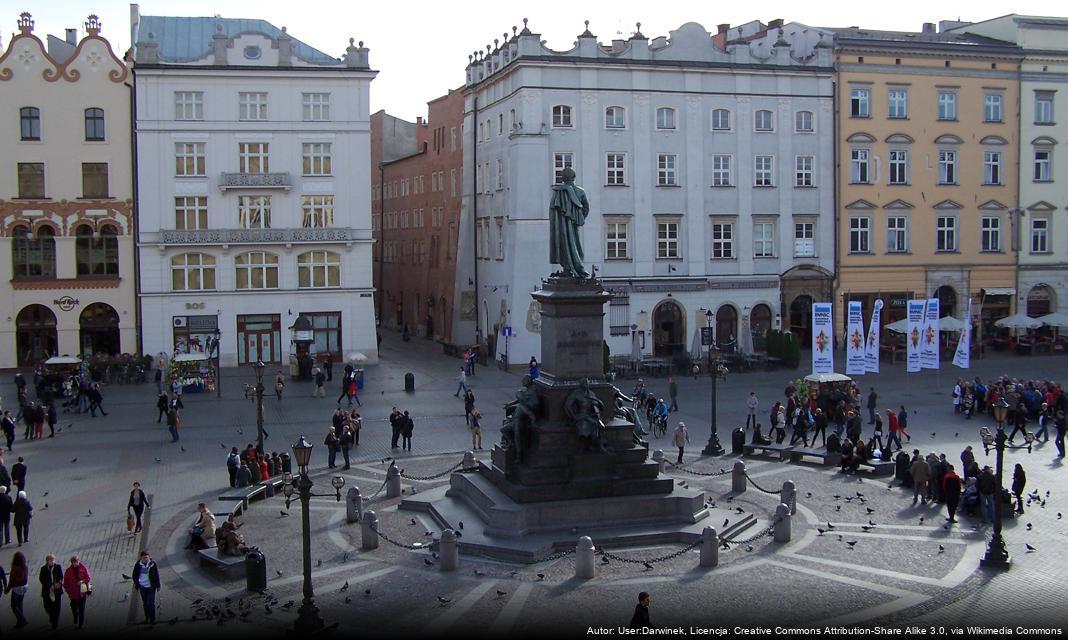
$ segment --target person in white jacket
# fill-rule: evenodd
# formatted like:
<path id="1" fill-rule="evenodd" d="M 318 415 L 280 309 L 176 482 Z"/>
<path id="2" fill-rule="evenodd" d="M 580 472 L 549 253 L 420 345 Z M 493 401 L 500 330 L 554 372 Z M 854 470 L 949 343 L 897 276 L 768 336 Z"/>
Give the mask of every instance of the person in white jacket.
<path id="1" fill-rule="evenodd" d="M 673 434 L 673 443 L 678 448 L 679 454 L 678 452 L 677 464 L 682 464 L 683 460 L 684 447 L 689 443 L 688 432 L 684 422 L 680 421 L 677 426 Z"/>
<path id="2" fill-rule="evenodd" d="M 747 409 L 747 415 L 746 428 L 750 427 L 750 421 L 755 428 L 757 422 L 757 413 L 759 405 L 758 399 L 754 391 L 751 391 L 746 401 Z"/>

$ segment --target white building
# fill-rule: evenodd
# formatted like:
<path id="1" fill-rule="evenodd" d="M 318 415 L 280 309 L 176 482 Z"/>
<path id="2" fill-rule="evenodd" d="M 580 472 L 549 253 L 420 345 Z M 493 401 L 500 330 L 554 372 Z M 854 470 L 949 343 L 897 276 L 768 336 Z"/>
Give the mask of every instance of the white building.
<path id="1" fill-rule="evenodd" d="M 690 350 L 711 309 L 718 343 L 736 339 L 741 350 L 761 349 L 765 330 L 789 326 L 791 300 L 830 300 L 834 259 L 833 59 L 831 34 L 781 19 L 766 25 L 755 21 L 735 28 L 722 24 L 714 35 L 693 22 L 651 41 L 640 33 L 602 46 L 587 28 L 570 52 L 551 51 L 527 27 L 474 55 L 467 69 L 464 139 L 464 196 L 460 240 L 457 286 L 461 303 L 457 325 L 516 364 L 539 352 L 538 314 L 529 295 L 554 268 L 548 264 L 548 205 L 559 170 L 572 165 L 593 206 L 583 231 L 585 258 L 616 296 L 605 316 L 605 337 L 613 354 L 632 354 L 632 340 L 647 354 L 667 355 Z"/>
<path id="2" fill-rule="evenodd" d="M 377 360 L 371 262 L 369 88 L 376 73 L 368 67 L 368 49 L 351 41 L 343 59 L 332 58 L 262 20 L 144 16 L 131 4 L 131 26 L 134 51 L 139 271 L 144 353 L 203 350 L 208 336 L 220 331 L 222 364 L 286 363 L 291 349 L 291 327 L 299 315 L 309 316 L 315 332 L 313 351 L 331 351 L 338 360 L 342 353 L 361 352 L 371 361 Z"/>

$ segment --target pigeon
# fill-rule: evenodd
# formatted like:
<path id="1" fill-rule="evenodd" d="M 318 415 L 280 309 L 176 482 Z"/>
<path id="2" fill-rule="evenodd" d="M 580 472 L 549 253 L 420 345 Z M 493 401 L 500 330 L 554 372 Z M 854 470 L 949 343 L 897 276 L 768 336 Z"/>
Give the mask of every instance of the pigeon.
<path id="1" fill-rule="evenodd" d="M 161 459 L 158 457 L 157 457 L 153 460 L 157 463 L 161 463 Z"/>
<path id="2" fill-rule="evenodd" d="M 861 492 L 856 492 L 856 496 L 859 498 L 864 498 L 864 494 L 860 493 Z"/>
<path id="3" fill-rule="evenodd" d="M 77 462 L 78 458 L 76 457 L 69 462 L 72 463 L 72 464 Z"/>
<path id="4" fill-rule="evenodd" d="M 840 533 L 837 537 L 839 542 L 843 541 L 844 538 L 843 537 Z"/>
<path id="5" fill-rule="evenodd" d="M 318 560 L 317 561 L 317 567 L 321 567 L 322 565 L 322 560 L 320 559 Z"/>
<path id="6" fill-rule="evenodd" d="M 131 580 L 132 578 L 131 576 L 123 573 L 121 575 L 124 580 Z"/>
<path id="7" fill-rule="evenodd" d="M 602 564 L 609 564 L 610 561 L 608 557 L 606 556 L 602 556 Z"/>
<path id="8" fill-rule="evenodd" d="M 1059 512 L 1055 515 L 1057 515 L 1057 519 L 1062 519 L 1062 514 L 1063 513 Z"/>
<path id="9" fill-rule="evenodd" d="M 539 580 L 544 580 L 545 576 L 545 574 L 541 573 L 537 573 L 539 574 L 536 574 Z"/>
<path id="10" fill-rule="evenodd" d="M 435 560 L 439 560 L 439 556 L 436 552 L 432 552 L 432 558 Z"/>
<path id="11" fill-rule="evenodd" d="M 870 518 L 868 524 L 873 527 L 876 526 L 876 522 L 875 524 Z"/>
<path id="12" fill-rule="evenodd" d="M 87 514 L 87 518 L 88 517 L 92 516 L 92 511 L 93 510 L 89 509 Z"/>
<path id="13" fill-rule="evenodd" d="M 280 517 L 286 517 L 289 515 L 287 511 L 285 510 L 281 510 L 280 513 Z"/>
<path id="14" fill-rule="evenodd" d="M 290 600 L 285 603 L 285 604 L 281 606 L 281 608 L 286 609 L 288 609 L 295 605 L 295 601 L 294 600 Z"/>
<path id="15" fill-rule="evenodd" d="M 938 547 L 939 551 L 939 553 L 943 553 L 945 550 L 945 546 L 940 544 Z"/>
<path id="16" fill-rule="evenodd" d="M 185 451 L 184 446 L 180 446 L 180 451 L 184 453 L 186 450 Z"/>
<path id="17" fill-rule="evenodd" d="M 834 527 L 828 520 L 827 525 L 827 529 L 830 530 L 834 530 Z"/>
<path id="18" fill-rule="evenodd" d="M 643 562 L 643 567 L 648 571 L 653 570 L 654 566 L 647 562 Z"/>
<path id="19" fill-rule="evenodd" d="M 810 498 L 812 497 L 812 493 L 811 492 L 807 492 L 806 497 Z"/>
<path id="20" fill-rule="evenodd" d="M 1026 543 L 1025 542 L 1025 546 L 1026 548 L 1028 553 L 1034 552 L 1038 550 L 1037 549 L 1031 545 Z"/>
<path id="21" fill-rule="evenodd" d="M 424 536 L 432 536 L 433 534 L 433 532 L 431 531 L 426 531 L 424 534 Z"/>
<path id="22" fill-rule="evenodd" d="M 274 612 L 273 611 L 270 606 L 270 604 L 265 604 L 264 609 L 265 609 L 265 613 L 266 615 L 270 615 Z"/>
<path id="23" fill-rule="evenodd" d="M 932 438 L 936 437 L 936 432 L 932 432 L 931 435 Z"/>
<path id="24" fill-rule="evenodd" d="M 1045 494 L 1045 495 L 1047 498 L 1050 497 L 1051 492 L 1048 489 Z"/>
<path id="25" fill-rule="evenodd" d="M 410 525 L 415 525 L 417 524 L 417 520 L 415 518 L 411 518 L 410 523 Z"/>
<path id="26" fill-rule="evenodd" d="M 503 596 L 507 595 L 507 592 L 503 590 L 497 589 L 496 594 L 498 598 L 502 598 Z"/>
<path id="27" fill-rule="evenodd" d="M 729 550 L 729 543 L 727 540 L 723 540 L 721 544 L 721 548 L 725 550 Z"/>
<path id="28" fill-rule="evenodd" d="M 458 521 L 458 528 L 463 531 L 464 525 L 462 521 Z"/>
<path id="29" fill-rule="evenodd" d="M 745 513 L 744 509 L 741 507 L 736 507 L 736 511 L 740 514 Z"/>
<path id="30" fill-rule="evenodd" d="M 242 428 L 238 427 L 237 430 L 237 431 L 239 435 L 243 435 L 243 431 Z"/>
<path id="31" fill-rule="evenodd" d="M 432 560 L 425 558 L 424 557 L 423 561 L 425 565 L 429 566 L 433 566 L 433 564 L 434 564 Z"/>
<path id="32" fill-rule="evenodd" d="M 344 599 L 345 604 L 350 604 L 352 600 L 351 601 L 351 597 L 347 596 Z"/>
<path id="33" fill-rule="evenodd" d="M 919 524 L 922 525 L 924 524 L 925 519 L 922 515 L 919 520 Z"/>
<path id="34" fill-rule="evenodd" d="M 349 582 L 347 580 L 340 589 L 340 592 L 345 592 L 348 590 L 349 586 Z"/>
<path id="35" fill-rule="evenodd" d="M 746 550 L 748 552 L 752 552 L 753 550 L 753 546 L 751 545 L 747 545 Z"/>
<path id="36" fill-rule="evenodd" d="M 725 519 L 723 525 L 721 526 L 725 527 L 728 526 L 729 522 L 729 519 Z"/>
<path id="37" fill-rule="evenodd" d="M 826 534 L 826 530 L 821 528 L 817 528 L 818 533 L 819 531 L 818 535 L 822 536 L 825 532 Z"/>
<path id="38" fill-rule="evenodd" d="M 841 508 L 841 505 L 837 505 L 836 507 L 836 511 L 839 512 L 840 512 Z"/>
<path id="39" fill-rule="evenodd" d="M 128 591 L 127 593 L 124 593 L 122 598 L 121 598 L 120 602 L 124 602 L 128 601 L 129 595 Z"/>
<path id="40" fill-rule="evenodd" d="M 486 573 L 480 570 L 476 569 L 475 568 L 474 573 L 477 577 L 485 577 Z"/>
<path id="41" fill-rule="evenodd" d="M 857 543 L 857 541 L 847 541 L 846 544 L 852 549 L 854 548 Z"/>
<path id="42" fill-rule="evenodd" d="M 866 510 L 867 514 L 871 515 L 872 514 L 876 511 L 875 510 L 871 508 L 866 508 Z"/>
<path id="43" fill-rule="evenodd" d="M 874 526 L 872 526 L 862 525 L 862 530 L 866 531 L 864 532 L 869 532 L 870 530 L 874 528 Z"/>
<path id="44" fill-rule="evenodd" d="M 49 495 L 49 491 L 45 491 L 44 493 L 43 491 L 42 497 L 47 497 Z"/>
<path id="45" fill-rule="evenodd" d="M 1026 529 L 1029 531 L 1033 530 L 1032 529 L 1032 523 L 1028 522 L 1026 525 Z"/>
<path id="46" fill-rule="evenodd" d="M 372 592 L 370 588 L 366 588 L 368 589 L 365 589 L 364 594 L 365 597 L 370 597 L 372 593 Z"/>
<path id="47" fill-rule="evenodd" d="M 226 449 L 226 445 L 224 443 L 220 443 L 220 447 L 224 449 Z"/>
<path id="48" fill-rule="evenodd" d="M 836 494 L 832 497 L 836 500 L 842 499 L 841 498 L 842 496 L 837 494 Z"/>
<path id="49" fill-rule="evenodd" d="M 48 509 L 48 503 L 45 503 L 43 509 Z"/>
<path id="50" fill-rule="evenodd" d="M 959 437 L 959 432 L 955 432 L 954 437 Z"/>
<path id="51" fill-rule="evenodd" d="M 178 622 L 179 618 L 177 617 L 175 617 L 168 621 L 169 626 L 170 625 L 174 625 Z"/>
<path id="52" fill-rule="evenodd" d="M 451 602 L 451 599 L 440 596 L 437 596 L 437 599 L 441 606 L 445 606 Z"/>
<path id="53" fill-rule="evenodd" d="M 278 576 L 282 576 L 283 574 L 284 573 L 280 570 L 276 570 L 276 575 Z"/>

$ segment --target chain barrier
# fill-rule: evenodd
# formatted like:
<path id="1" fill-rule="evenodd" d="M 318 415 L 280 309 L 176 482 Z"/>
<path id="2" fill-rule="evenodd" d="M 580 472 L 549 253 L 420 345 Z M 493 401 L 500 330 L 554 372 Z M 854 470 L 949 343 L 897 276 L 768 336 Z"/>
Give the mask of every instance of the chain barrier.
<path id="1" fill-rule="evenodd" d="M 746 471 L 745 476 L 749 483 L 758 490 L 762 492 L 767 494 L 778 495 L 782 493 L 782 489 L 776 490 L 769 490 L 764 488 L 759 485 L 751 478 Z"/>
<path id="2" fill-rule="evenodd" d="M 382 532 L 375 526 L 370 529 L 387 542 L 397 547 L 409 550 L 421 550 L 429 547 L 430 545 L 426 543 L 422 543 L 408 544 L 399 542 L 392 539 Z"/>
<path id="3" fill-rule="evenodd" d="M 765 537 L 769 537 L 773 535 L 776 524 L 781 520 L 777 518 L 769 526 L 748 538 L 737 540 L 732 539 L 732 540 L 723 539 L 719 540 L 722 547 L 727 548 L 732 545 L 748 544 Z"/>
<path id="4" fill-rule="evenodd" d="M 600 551 L 601 555 L 610 559 L 626 563 L 635 564 L 652 564 L 672 560 L 685 554 L 701 545 L 702 541 L 699 537 L 697 541 L 675 552 L 654 558 L 644 559 L 635 559 L 627 558 L 613 554 L 602 548 Z"/>
<path id="5" fill-rule="evenodd" d="M 680 465 L 665 459 L 664 462 L 671 467 L 680 471 L 697 476 L 710 477 L 716 477 L 726 475 L 732 472 L 729 470 L 721 469 L 716 472 L 703 472 L 692 470 Z"/>
<path id="6" fill-rule="evenodd" d="M 419 481 L 427 481 L 441 478 L 449 474 L 462 466 L 463 462 L 462 461 L 440 473 L 428 476 L 416 476 L 408 475 L 401 471 L 400 476 L 405 479 Z"/>
<path id="7" fill-rule="evenodd" d="M 372 494 L 364 499 L 365 502 L 369 502 L 375 499 L 382 491 L 386 486 L 388 482 L 388 479 L 384 480 L 380 487 Z"/>

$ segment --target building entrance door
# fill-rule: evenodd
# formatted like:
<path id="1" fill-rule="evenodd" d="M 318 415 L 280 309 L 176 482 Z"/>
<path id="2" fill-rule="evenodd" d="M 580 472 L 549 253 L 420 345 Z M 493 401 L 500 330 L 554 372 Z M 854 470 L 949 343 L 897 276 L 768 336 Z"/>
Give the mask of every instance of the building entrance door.
<path id="1" fill-rule="evenodd" d="M 240 365 L 249 364 L 261 361 L 267 364 L 281 364 L 281 324 L 279 315 L 238 315 L 237 320 L 238 342 L 238 361 Z"/>
<path id="2" fill-rule="evenodd" d="M 16 317 L 16 324 L 17 334 L 16 339 L 17 357 L 19 366 L 32 366 L 47 358 L 57 355 L 58 344 L 57 321 L 55 314 L 49 308 L 42 305 L 33 304 L 22 309 Z"/>

